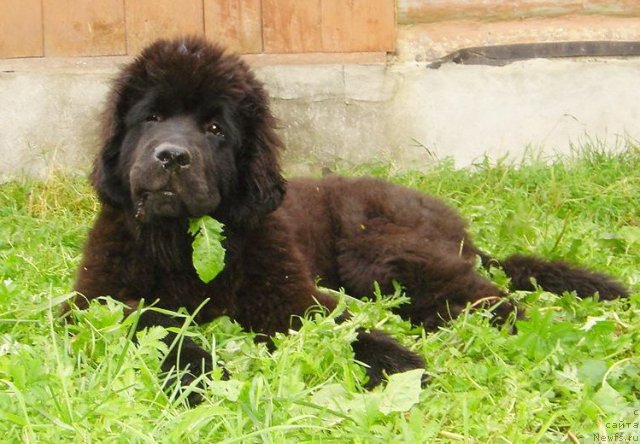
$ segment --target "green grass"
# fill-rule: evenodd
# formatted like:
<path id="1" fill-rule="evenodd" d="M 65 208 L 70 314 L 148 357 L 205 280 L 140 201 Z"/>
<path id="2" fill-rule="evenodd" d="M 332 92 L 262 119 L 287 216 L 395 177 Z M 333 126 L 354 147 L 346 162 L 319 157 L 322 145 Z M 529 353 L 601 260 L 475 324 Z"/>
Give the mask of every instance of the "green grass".
<path id="1" fill-rule="evenodd" d="M 226 317 L 201 327 L 190 326 L 187 332 L 223 361 L 233 376 L 229 381 L 208 380 L 204 403 L 193 409 L 184 405 L 185 392 L 161 389 L 167 383 L 159 373 L 165 331 L 158 327 L 140 335 L 137 345 L 127 340 L 134 317 L 124 319 L 121 306 L 111 301 L 75 313 L 75 324 L 61 324 L 56 307 L 68 297 L 83 242 L 98 205 L 84 179 L 60 175 L 43 182 L 13 182 L 0 185 L 0 434 L 3 442 L 363 442 L 475 442 L 479 443 L 592 442 L 595 434 L 625 433 L 632 443 L 640 440 L 640 217 L 640 149 L 632 145 L 620 154 L 608 154 L 603 148 L 585 148 L 570 157 L 547 164 L 532 159 L 516 166 L 483 162 L 470 169 L 457 170 L 445 161 L 430 171 L 396 174 L 390 165 L 371 165 L 346 173 L 375 175 L 443 197 L 463 212 L 479 245 L 497 256 L 518 252 L 535 252 L 551 258 L 565 258 L 620 277 L 634 290 L 629 301 L 599 302 L 537 291 L 514 294 L 527 310 L 528 318 L 518 322 L 518 334 L 491 327 L 484 313 L 466 314 L 431 336 L 392 315 L 388 308 L 403 301 L 400 294 L 359 305 L 343 298 L 355 315 L 353 321 L 336 325 L 332 316 L 311 315 L 298 333 L 276 338 L 277 350 L 271 353 Z M 431 382 L 421 390 L 416 373 L 395 376 L 386 388 L 363 391 L 364 371 L 354 363 L 348 342 L 354 337 L 356 324 L 385 329 L 425 357 Z M 502 285 L 506 280 L 498 271 L 491 276 Z"/>

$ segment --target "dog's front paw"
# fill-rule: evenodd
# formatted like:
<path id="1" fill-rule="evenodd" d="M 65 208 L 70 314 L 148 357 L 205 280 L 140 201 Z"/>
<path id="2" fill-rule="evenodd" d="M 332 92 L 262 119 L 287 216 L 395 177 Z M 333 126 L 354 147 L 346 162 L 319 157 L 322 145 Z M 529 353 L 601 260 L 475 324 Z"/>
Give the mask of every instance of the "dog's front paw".
<path id="1" fill-rule="evenodd" d="M 168 353 L 163 363 L 162 368 L 165 372 L 169 372 L 171 375 L 168 380 L 167 388 L 175 387 L 176 382 L 179 382 L 180 387 L 184 390 L 189 390 L 186 399 L 189 405 L 194 406 L 200 404 L 204 399 L 202 394 L 207 384 L 203 381 L 202 376 L 211 373 L 214 369 L 211 354 L 186 337 L 179 352 L 172 350 Z M 229 375 L 226 369 L 222 368 L 222 379 L 228 379 Z"/>
<path id="2" fill-rule="evenodd" d="M 389 375 L 419 368 L 425 368 L 425 361 L 418 355 L 405 348 L 392 338 L 376 329 L 369 332 L 360 331 L 356 339 L 352 345 L 357 360 L 367 365 L 367 374 L 369 379 L 365 386 L 368 390 L 380 384 L 384 380 L 385 374 Z"/>

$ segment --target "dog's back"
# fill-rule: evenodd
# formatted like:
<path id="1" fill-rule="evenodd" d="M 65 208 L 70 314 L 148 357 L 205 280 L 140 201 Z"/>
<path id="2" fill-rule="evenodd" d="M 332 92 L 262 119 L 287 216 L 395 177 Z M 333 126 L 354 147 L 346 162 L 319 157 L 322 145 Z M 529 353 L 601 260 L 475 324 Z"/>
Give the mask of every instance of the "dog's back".
<path id="1" fill-rule="evenodd" d="M 475 247 L 461 217 L 441 200 L 417 191 L 371 178 L 349 178 L 330 175 L 320 179 L 295 179 L 290 182 L 282 207 L 278 210 L 287 222 L 298 248 L 321 285 L 336 289 L 343 288 L 350 294 L 357 297 L 370 295 L 376 281 L 384 291 L 392 291 L 394 280 L 402 284 L 412 303 L 400 308 L 401 314 L 428 327 L 436 326 L 442 318 L 457 314 L 468 304 L 490 296 L 500 296 L 504 293 L 476 271 L 477 256 L 486 267 L 492 264 L 501 266 L 512 280 L 512 288 L 516 290 L 533 290 L 533 280 L 544 289 L 553 292 L 575 291 L 581 298 L 597 293 L 604 299 L 627 295 L 626 288 L 609 276 L 559 261 L 550 261 L 532 256 L 515 255 L 499 261 Z"/>

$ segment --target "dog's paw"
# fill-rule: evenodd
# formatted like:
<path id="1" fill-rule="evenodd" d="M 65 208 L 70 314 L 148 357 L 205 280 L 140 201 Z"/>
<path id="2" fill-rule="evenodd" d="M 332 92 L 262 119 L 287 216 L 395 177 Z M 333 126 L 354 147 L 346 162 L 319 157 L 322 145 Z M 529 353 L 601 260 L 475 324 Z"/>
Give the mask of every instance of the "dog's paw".
<path id="1" fill-rule="evenodd" d="M 360 331 L 356 339 L 352 345 L 357 360 L 367 365 L 367 374 L 369 378 L 365 386 L 368 390 L 378 385 L 385 379 L 385 375 L 389 375 L 419 368 L 425 368 L 425 361 L 418 355 L 405 348 L 388 335 L 376 330 L 369 331 L 371 332 Z"/>
<path id="2" fill-rule="evenodd" d="M 161 368 L 170 375 L 167 381 L 166 387 L 169 391 L 179 382 L 180 390 L 189 390 L 186 399 L 190 406 L 196 406 L 204 401 L 203 393 L 206 388 L 206 381 L 202 378 L 211 373 L 215 368 L 212 362 L 211 354 L 193 342 L 185 340 L 179 352 L 172 350 L 167 354 Z M 221 378 L 225 380 L 229 378 L 229 373 L 223 366 Z"/>

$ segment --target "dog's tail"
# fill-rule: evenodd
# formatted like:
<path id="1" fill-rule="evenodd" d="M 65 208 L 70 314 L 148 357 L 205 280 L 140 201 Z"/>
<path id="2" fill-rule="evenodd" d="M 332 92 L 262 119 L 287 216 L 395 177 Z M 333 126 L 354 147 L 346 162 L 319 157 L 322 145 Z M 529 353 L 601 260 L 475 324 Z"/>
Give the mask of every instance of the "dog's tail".
<path id="1" fill-rule="evenodd" d="M 479 253 L 483 266 L 499 265 L 511 279 L 511 285 L 514 290 L 535 290 L 534 283 L 546 291 L 558 294 L 568 291 L 575 291 L 579 297 L 588 297 L 598 293 L 600 299 L 612 299 L 628 296 L 628 291 L 625 286 L 612 277 L 603 273 L 593 271 L 577 266 L 571 265 L 563 261 L 548 261 L 534 256 L 520 255 L 513 255 L 503 260 L 496 260 L 484 253 Z"/>

